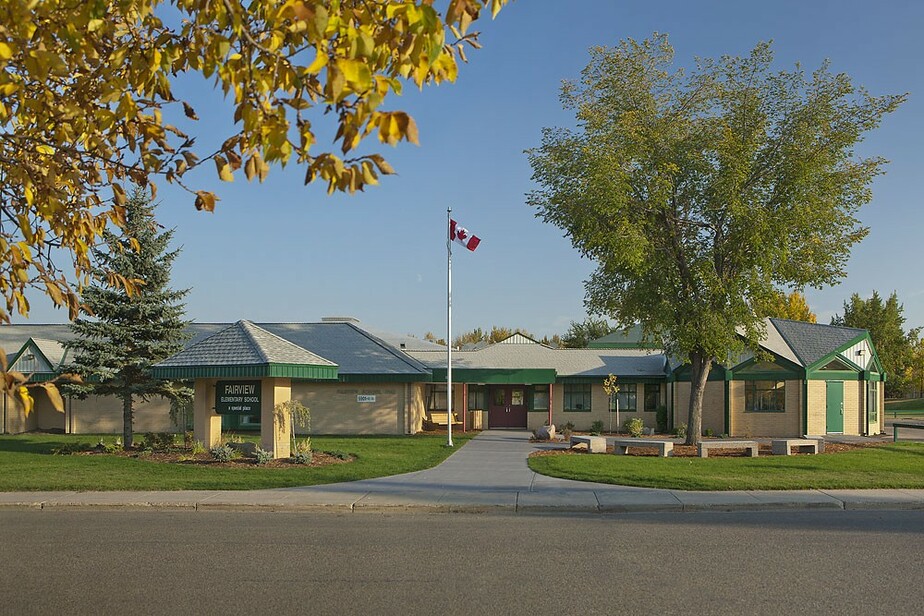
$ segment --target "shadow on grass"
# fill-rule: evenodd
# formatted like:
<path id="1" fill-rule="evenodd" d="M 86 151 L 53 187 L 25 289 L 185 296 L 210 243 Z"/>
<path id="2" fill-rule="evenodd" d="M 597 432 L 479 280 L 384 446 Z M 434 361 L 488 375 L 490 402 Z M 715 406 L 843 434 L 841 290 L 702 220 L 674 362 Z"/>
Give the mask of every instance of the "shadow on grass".
<path id="1" fill-rule="evenodd" d="M 60 446 L 65 443 L 86 443 L 92 446 L 95 442 L 88 439 L 62 441 L 57 435 L 49 435 L 44 439 L 31 439 L 27 440 L 17 437 L 0 437 L 0 452 L 39 454 L 51 454 L 53 449 Z"/>

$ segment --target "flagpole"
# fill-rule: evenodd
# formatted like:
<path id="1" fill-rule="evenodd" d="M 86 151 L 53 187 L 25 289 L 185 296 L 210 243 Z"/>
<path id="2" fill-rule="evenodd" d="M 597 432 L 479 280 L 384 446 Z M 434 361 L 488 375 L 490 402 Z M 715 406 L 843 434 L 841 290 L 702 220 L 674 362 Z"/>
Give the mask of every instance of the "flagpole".
<path id="1" fill-rule="evenodd" d="M 447 244 L 447 335 L 446 339 L 447 347 L 447 423 L 448 435 L 447 446 L 453 447 L 452 434 L 452 340 L 451 334 L 452 328 L 452 279 L 451 274 L 452 254 L 451 250 L 452 240 L 449 231 L 451 228 L 451 207 L 447 207 L 447 226 L 446 230 Z"/>

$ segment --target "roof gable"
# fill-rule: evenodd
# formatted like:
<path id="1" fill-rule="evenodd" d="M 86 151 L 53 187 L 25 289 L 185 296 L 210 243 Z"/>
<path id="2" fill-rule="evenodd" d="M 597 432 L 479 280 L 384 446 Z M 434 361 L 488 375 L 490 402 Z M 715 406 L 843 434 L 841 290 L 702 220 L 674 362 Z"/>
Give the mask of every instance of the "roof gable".
<path id="1" fill-rule="evenodd" d="M 771 318 L 770 321 L 797 357 L 801 365 L 808 367 L 814 364 L 840 348 L 860 338 L 868 335 L 867 331 L 862 329 L 811 323 L 775 318 Z"/>
<path id="2" fill-rule="evenodd" d="M 64 357 L 64 350 L 62 345 L 53 341 L 42 339 L 30 338 L 9 360 L 9 368 L 26 374 L 33 373 L 54 373 Z"/>

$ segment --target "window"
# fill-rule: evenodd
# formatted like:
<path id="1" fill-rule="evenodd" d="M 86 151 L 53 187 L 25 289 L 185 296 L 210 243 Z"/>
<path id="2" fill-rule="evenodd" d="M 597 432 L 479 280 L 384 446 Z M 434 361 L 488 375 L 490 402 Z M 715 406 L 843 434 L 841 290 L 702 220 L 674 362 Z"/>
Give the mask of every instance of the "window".
<path id="1" fill-rule="evenodd" d="M 531 410 L 536 411 L 547 411 L 549 408 L 549 385 L 535 385 L 533 391 L 533 402 Z"/>
<path id="2" fill-rule="evenodd" d="M 869 400 L 868 404 L 869 414 L 869 423 L 878 422 L 878 404 L 879 400 L 878 393 L 878 382 L 869 382 Z"/>
<path id="3" fill-rule="evenodd" d="M 565 384 L 563 391 L 564 400 L 563 404 L 565 412 L 589 412 L 591 409 L 591 384 Z"/>
<path id="4" fill-rule="evenodd" d="M 661 407 L 661 385 L 656 383 L 654 384 L 646 384 L 644 389 L 645 393 L 644 408 L 646 412 L 655 412 L 660 405 Z"/>
<path id="5" fill-rule="evenodd" d="M 633 412 L 637 410 L 637 384 L 633 383 L 625 383 L 619 385 L 619 392 L 609 398 L 609 410 L 614 413 L 617 409 L 616 403 L 618 400 L 618 410 L 621 412 Z"/>
<path id="6" fill-rule="evenodd" d="M 745 381 L 745 412 L 785 412 L 785 381 Z"/>
<path id="7" fill-rule="evenodd" d="M 428 410 L 447 410 L 447 388 L 445 385 L 441 386 L 430 386 L 427 406 Z"/>
<path id="8" fill-rule="evenodd" d="M 468 390 L 468 410 L 486 410 L 485 401 L 486 403 L 486 396 L 485 387 L 480 385 L 471 385 Z"/>

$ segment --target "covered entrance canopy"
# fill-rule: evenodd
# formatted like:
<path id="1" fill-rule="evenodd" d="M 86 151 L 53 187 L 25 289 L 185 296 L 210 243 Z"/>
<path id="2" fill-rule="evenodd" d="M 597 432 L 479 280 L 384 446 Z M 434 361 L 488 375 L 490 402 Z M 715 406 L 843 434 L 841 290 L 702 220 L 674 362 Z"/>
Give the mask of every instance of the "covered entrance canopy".
<path id="1" fill-rule="evenodd" d="M 288 417 L 276 412 L 277 406 L 291 400 L 291 383 L 293 379 L 306 380 L 338 381 L 338 365 L 243 319 L 154 366 L 152 372 L 158 378 L 195 381 L 194 416 L 195 438 L 210 447 L 220 443 L 221 415 L 231 413 L 259 414 L 261 427 L 261 448 L 273 452 L 275 458 L 287 458 L 290 454 L 290 425 Z"/>
<path id="2" fill-rule="evenodd" d="M 533 428 L 552 421 L 590 420 L 590 392 L 571 391 L 593 386 L 595 391 L 600 389 L 605 378 L 611 374 L 631 383 L 651 382 L 662 383 L 666 381 L 666 356 L 639 348 L 562 349 L 549 347 L 521 334 L 515 334 L 502 342 L 470 350 L 453 352 L 453 408 L 463 408 L 470 412 L 479 411 L 488 415 L 488 427 Z M 428 399 L 441 404 L 446 396 L 445 387 L 447 373 L 445 350 L 409 351 L 412 357 L 421 361 L 432 369 L 434 385 L 430 388 L 440 393 Z M 577 409 L 581 414 L 569 415 L 574 409 L 566 405 L 584 393 L 588 396 L 585 406 Z M 606 416 L 599 395 L 595 408 Z"/>
<path id="3" fill-rule="evenodd" d="M 531 399 L 535 386 L 547 386 L 543 389 L 550 393 L 552 384 L 556 382 L 557 374 L 556 369 L 542 368 L 453 368 L 453 383 L 465 386 L 463 400 L 469 400 L 469 385 L 481 385 L 486 386 L 481 393 L 484 397 L 482 410 L 488 412 L 488 426 L 492 428 L 527 428 L 528 424 L 527 414 L 530 409 Z M 446 367 L 433 369 L 434 382 L 446 383 L 447 378 Z"/>

